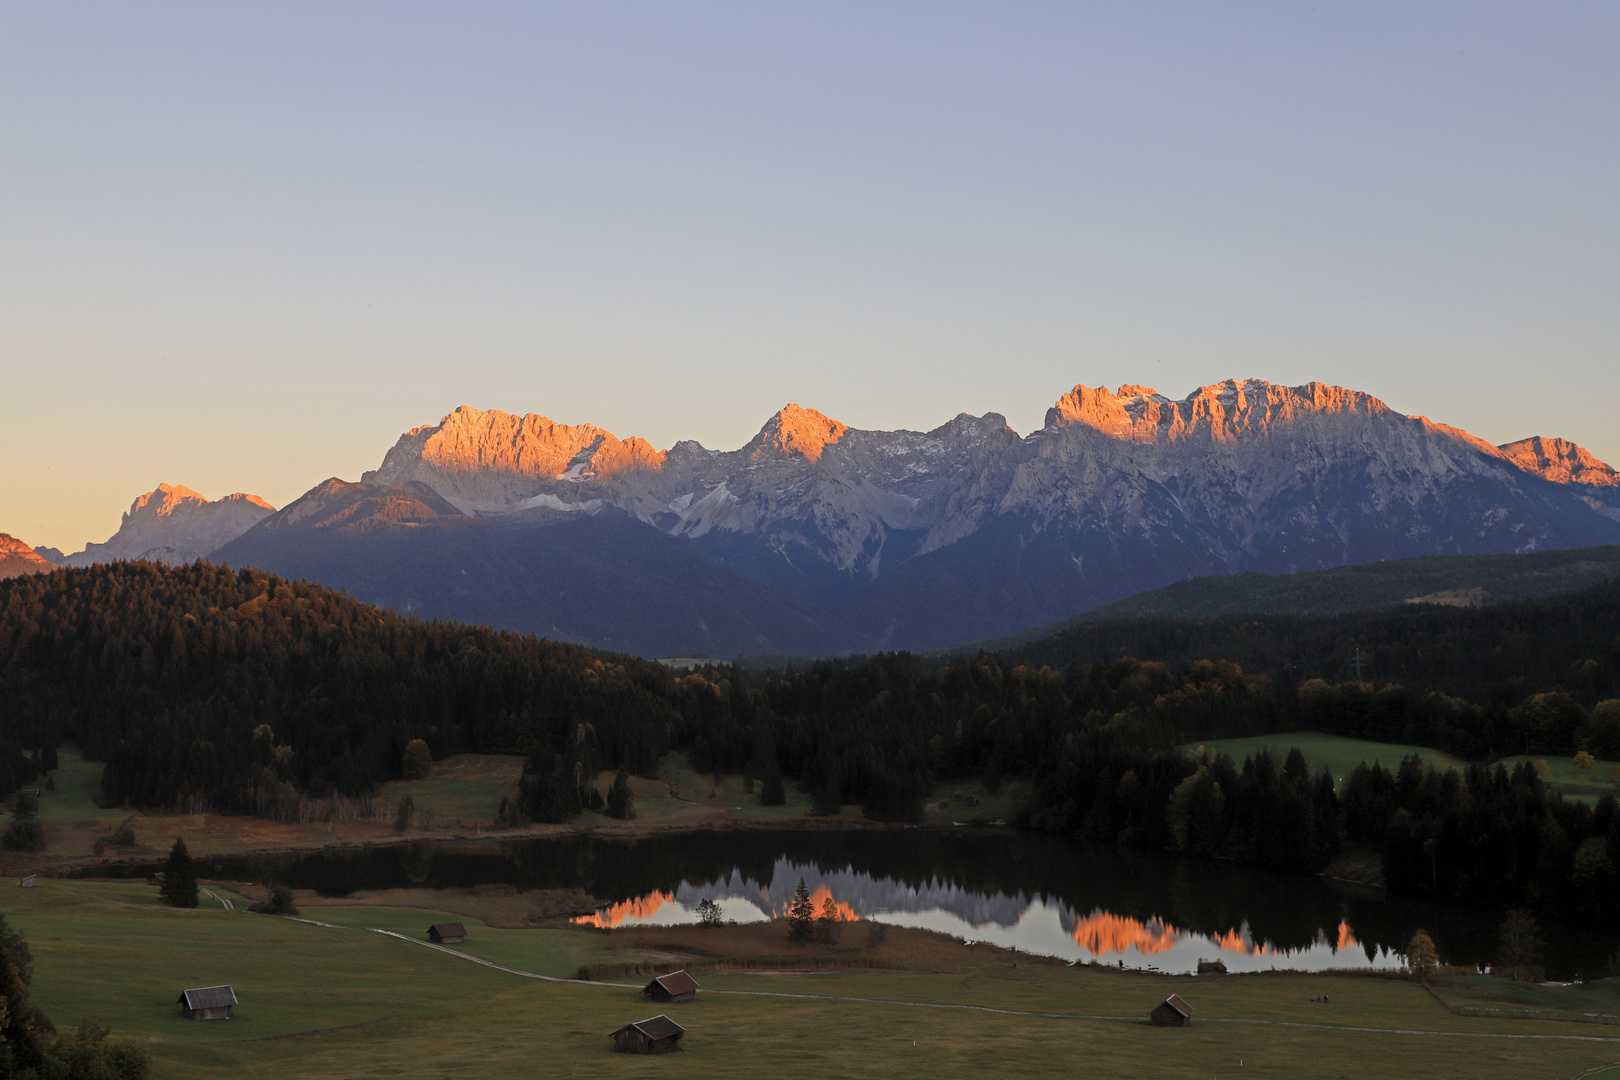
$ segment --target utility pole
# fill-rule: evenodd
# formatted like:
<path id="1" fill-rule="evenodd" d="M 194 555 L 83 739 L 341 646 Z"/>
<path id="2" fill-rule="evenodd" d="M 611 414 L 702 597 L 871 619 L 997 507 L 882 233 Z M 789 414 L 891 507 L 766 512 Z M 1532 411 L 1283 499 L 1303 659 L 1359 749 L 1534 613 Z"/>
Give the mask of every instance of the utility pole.
<path id="1" fill-rule="evenodd" d="M 1358 647 L 1352 659 L 1348 664 L 1358 682 L 1362 681 L 1363 671 L 1365 663 L 1361 656 Z"/>

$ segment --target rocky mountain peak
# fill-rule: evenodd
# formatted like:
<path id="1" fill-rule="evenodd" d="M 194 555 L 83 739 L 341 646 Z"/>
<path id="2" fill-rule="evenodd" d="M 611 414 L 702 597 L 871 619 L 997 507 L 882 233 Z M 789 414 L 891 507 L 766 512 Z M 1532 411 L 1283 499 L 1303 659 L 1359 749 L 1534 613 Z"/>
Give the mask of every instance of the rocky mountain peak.
<path id="1" fill-rule="evenodd" d="M 743 451 L 752 461 L 764 457 L 788 458 L 800 457 L 812 463 L 818 461 L 827 446 L 837 443 L 850 429 L 848 425 L 830 418 L 816 410 L 790 403 L 773 415 Z"/>
<path id="2" fill-rule="evenodd" d="M 1508 459 L 1521 468 L 1556 483 L 1616 487 L 1620 487 L 1620 473 L 1583 448 L 1565 439 L 1537 436 L 1502 445 L 1499 449 Z"/>
<path id="3" fill-rule="evenodd" d="M 0 579 L 49 572 L 57 568 L 53 564 L 41 556 L 25 543 L 8 534 L 0 533 Z"/>
<path id="4" fill-rule="evenodd" d="M 397 485 L 419 480 L 447 493 L 464 510 L 504 510 L 532 496 L 535 484 L 556 481 L 588 482 L 613 480 L 631 473 L 659 471 L 666 456 L 639 437 L 620 440 L 614 434 L 591 424 L 567 425 L 538 414 L 515 415 L 497 410 L 482 411 L 463 405 L 441 419 L 440 423 L 412 429 L 400 438 L 377 470 L 365 473 L 361 482 Z"/>
<path id="5" fill-rule="evenodd" d="M 258 496 L 239 492 L 213 501 L 193 490 L 180 485 L 162 483 L 136 498 L 123 516 L 119 530 L 104 543 L 88 543 L 84 551 L 65 557 L 66 565 L 82 566 L 119 559 L 145 558 L 170 563 L 184 563 L 208 555 L 216 548 L 238 536 L 275 511 L 273 506 Z"/>
<path id="6" fill-rule="evenodd" d="M 1165 442 L 1200 437 L 1222 442 L 1268 433 L 1306 418 L 1342 414 L 1370 417 L 1391 413 L 1386 405 L 1371 395 L 1317 382 L 1291 387 L 1253 378 L 1240 381 L 1233 379 L 1199 388 L 1181 401 L 1173 401 L 1149 387 L 1125 384 L 1116 394 L 1105 387 L 1091 388 L 1079 385 L 1059 399 L 1045 416 L 1047 429 L 1086 426 L 1114 438 L 1138 442 Z"/>

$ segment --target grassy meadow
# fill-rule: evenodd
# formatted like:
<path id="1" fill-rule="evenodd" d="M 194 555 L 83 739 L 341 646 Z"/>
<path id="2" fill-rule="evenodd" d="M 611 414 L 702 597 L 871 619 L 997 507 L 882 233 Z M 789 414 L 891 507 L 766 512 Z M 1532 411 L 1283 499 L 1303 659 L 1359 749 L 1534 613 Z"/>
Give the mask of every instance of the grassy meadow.
<path id="1" fill-rule="evenodd" d="M 1277 975 L 1195 979 L 1062 966 L 989 947 L 968 948 L 922 931 L 892 930 L 879 958 L 890 968 L 822 973 L 705 974 L 698 1002 L 651 1007 L 633 986 L 538 982 L 370 931 L 380 927 L 419 938 L 427 923 L 450 913 L 421 908 L 305 907 L 303 915 L 333 927 L 227 910 L 207 897 L 196 911 L 169 910 L 145 885 L 47 880 L 26 891 L 0 879 L 0 911 L 27 936 L 35 956 L 34 1000 L 62 1026 L 90 1016 L 149 1046 L 159 1078 L 564 1076 L 869 1077 L 1043 1076 L 1073 1073 L 1081 1061 L 1086 1076 L 1413 1077 L 1573 1077 L 1620 1059 L 1620 1027 L 1456 1016 L 1418 985 L 1371 976 Z M 537 974 L 569 975 L 586 963 L 631 957 L 697 970 L 761 934 L 780 933 L 779 954 L 814 960 L 827 946 L 790 947 L 780 926 L 616 932 L 568 929 L 500 930 L 463 917 L 472 934 L 462 951 Z M 663 1010 L 689 1028 L 682 1054 L 644 1058 L 611 1053 L 608 1031 Z M 231 982 L 242 1002 L 231 1021 L 186 1022 L 174 1000 L 183 987 Z M 1198 1012 L 1186 1030 L 1152 1029 L 1142 1017 L 1169 992 L 1181 993 Z M 1569 990 L 1587 1004 L 1620 996 L 1603 983 Z M 868 946 L 853 925 L 836 953 L 858 957 Z"/>
<path id="2" fill-rule="evenodd" d="M 1262 736 L 1208 741 L 1183 745 L 1182 750 L 1194 754 L 1201 748 L 1209 752 L 1226 754 L 1238 762 L 1261 751 L 1271 751 L 1279 766 L 1291 747 L 1299 747 L 1313 771 L 1322 767 L 1330 769 L 1336 780 L 1342 782 L 1362 762 L 1382 764 L 1385 769 L 1396 769 L 1404 757 L 1414 753 L 1434 768 L 1462 769 L 1469 763 L 1431 748 L 1378 742 L 1305 731 Z M 1594 801 L 1607 794 L 1620 794 L 1620 785 L 1608 778 L 1610 766 L 1620 766 L 1620 762 L 1597 760 L 1590 772 L 1577 769 L 1570 758 L 1540 755 L 1505 757 L 1501 763 L 1510 770 L 1525 761 L 1544 761 L 1547 767 L 1544 777 L 1547 784 L 1568 798 Z"/>

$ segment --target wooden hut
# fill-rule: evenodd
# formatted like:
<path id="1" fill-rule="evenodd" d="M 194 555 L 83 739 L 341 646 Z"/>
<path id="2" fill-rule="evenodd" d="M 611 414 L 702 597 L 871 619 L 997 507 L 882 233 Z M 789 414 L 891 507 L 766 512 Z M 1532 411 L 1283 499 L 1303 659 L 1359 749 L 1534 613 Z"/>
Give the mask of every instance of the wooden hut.
<path id="1" fill-rule="evenodd" d="M 692 1001 L 700 987 L 693 977 L 683 969 L 672 973 L 656 977 L 644 988 L 643 993 L 649 1000 L 668 1003 Z"/>
<path id="2" fill-rule="evenodd" d="M 1150 1012 L 1150 1020 L 1154 1026 L 1188 1026 L 1194 1009 L 1177 995 L 1172 994 Z"/>
<path id="3" fill-rule="evenodd" d="M 611 1034 L 617 1051 L 635 1053 L 661 1053 L 679 1049 L 678 1043 L 686 1030 L 663 1014 L 649 1019 L 627 1025 Z"/>
<path id="4" fill-rule="evenodd" d="M 439 944 L 455 944 L 463 942 L 467 935 L 464 925 L 460 922 L 433 923 L 426 932 L 430 941 Z"/>
<path id="5" fill-rule="evenodd" d="M 1227 975 L 1227 969 L 1223 961 L 1218 959 L 1212 960 L 1199 959 L 1197 963 L 1197 975 Z"/>
<path id="6" fill-rule="evenodd" d="M 216 986 L 183 990 L 177 1002 L 183 1006 L 185 1018 L 197 1020 L 230 1019 L 232 1007 L 238 1003 L 234 990 L 230 985 Z"/>
<path id="7" fill-rule="evenodd" d="M 20 879 L 20 887 L 27 888 L 36 886 L 36 875 L 32 874 Z"/>

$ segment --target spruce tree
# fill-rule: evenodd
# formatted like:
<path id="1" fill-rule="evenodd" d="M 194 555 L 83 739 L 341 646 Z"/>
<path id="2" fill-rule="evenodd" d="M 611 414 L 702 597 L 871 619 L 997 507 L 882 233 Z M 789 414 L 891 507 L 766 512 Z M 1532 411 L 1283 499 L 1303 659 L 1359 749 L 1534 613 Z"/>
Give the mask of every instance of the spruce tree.
<path id="1" fill-rule="evenodd" d="M 31 792 L 23 791 L 16 794 L 13 804 L 13 820 L 0 839 L 0 845 L 9 850 L 42 851 L 45 845 L 43 826 L 38 820 L 38 799 Z"/>
<path id="2" fill-rule="evenodd" d="M 814 918 L 815 914 L 805 879 L 801 877 L 794 894 L 788 913 L 788 935 L 790 942 L 801 944 L 810 942 L 814 935 Z"/>
<path id="3" fill-rule="evenodd" d="M 627 769 L 621 766 L 609 791 L 607 798 L 607 814 L 612 817 L 625 820 L 633 819 L 635 815 L 633 794 L 629 784 L 629 775 Z"/>
<path id="4" fill-rule="evenodd" d="M 781 771 L 773 756 L 768 762 L 762 782 L 759 803 L 765 806 L 779 806 L 785 804 L 785 792 Z"/>
<path id="5" fill-rule="evenodd" d="M 838 816 L 841 812 L 841 796 L 839 778 L 835 775 L 828 775 L 821 784 L 816 787 L 813 796 L 811 813 L 815 816 Z"/>
<path id="6" fill-rule="evenodd" d="M 166 902 L 175 907 L 197 908 L 199 900 L 199 892 L 191 858 L 183 839 L 177 838 L 171 850 L 165 868 L 165 879 L 161 888 L 161 895 Z"/>

